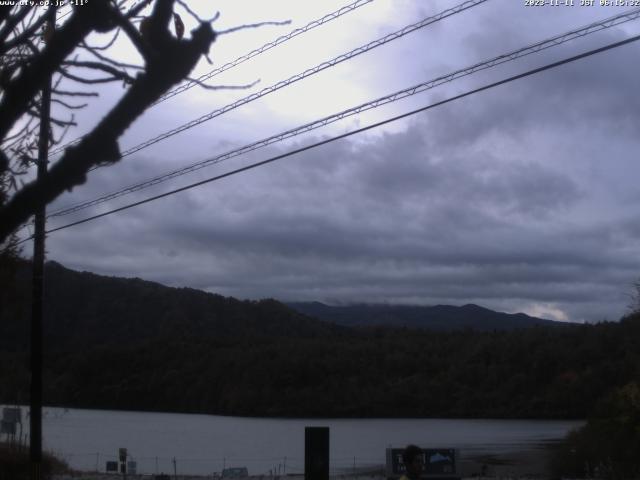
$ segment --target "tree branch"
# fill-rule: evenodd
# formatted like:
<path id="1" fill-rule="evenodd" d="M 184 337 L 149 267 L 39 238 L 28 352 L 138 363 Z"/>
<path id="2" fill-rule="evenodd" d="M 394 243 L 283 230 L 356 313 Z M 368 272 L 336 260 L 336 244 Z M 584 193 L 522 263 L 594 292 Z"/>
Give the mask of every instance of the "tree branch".
<path id="1" fill-rule="evenodd" d="M 263 22 L 251 24 L 242 25 L 224 30 L 218 32 L 218 35 L 228 34 L 245 29 L 251 29 L 269 25 L 280 26 L 287 25 L 291 24 L 291 20 L 284 21 L 273 21 Z"/>
<path id="2" fill-rule="evenodd" d="M 108 77 L 96 78 L 86 78 L 80 77 L 70 73 L 63 69 L 62 68 L 59 72 L 62 76 L 71 80 L 75 81 L 79 83 L 88 84 L 95 84 L 108 83 L 116 81 L 120 81 L 122 79 L 112 76 Z"/>
<path id="3" fill-rule="evenodd" d="M 128 18 L 124 16 L 121 12 L 118 11 L 114 13 L 116 24 L 124 31 L 140 54 L 145 60 L 152 55 L 152 53 L 139 32 L 134 26 Z"/>
<path id="4" fill-rule="evenodd" d="M 157 31 L 153 38 L 158 44 L 153 46 L 161 47 L 162 57 L 151 58 L 144 73 L 139 74 L 131 86 L 116 105 L 97 126 L 76 145 L 67 148 L 61 159 L 55 163 L 44 178 L 25 185 L 0 211 L 0 242 L 31 216 L 34 206 L 51 202 L 65 190 L 70 190 L 86 181 L 86 175 L 89 169 L 97 165 L 116 162 L 121 158 L 117 140 L 138 117 L 170 88 L 188 76 L 202 55 L 207 53 L 216 36 L 210 25 L 204 22 L 193 32 L 190 40 L 177 40 L 169 33 L 168 26 L 172 12 L 173 0 L 157 0 L 153 14 L 156 29 L 164 24 L 164 33 Z"/>
<path id="5" fill-rule="evenodd" d="M 31 7 L 25 6 L 20 9 L 13 15 L 7 15 L 6 23 L 4 27 L 0 30 L 0 42 L 3 42 L 10 36 L 17 24 L 21 22 L 28 14 L 31 10 Z M 11 10 L 11 6 L 5 11 L 10 12 Z"/>
<path id="6" fill-rule="evenodd" d="M 125 69 L 127 68 L 142 71 L 145 69 L 142 66 L 120 62 L 114 60 L 106 56 L 99 53 L 96 48 L 85 44 L 81 46 L 98 59 L 103 62 L 107 63 L 116 67 Z"/>
<path id="7" fill-rule="evenodd" d="M 189 78 L 185 79 L 196 84 L 202 88 L 209 90 L 244 90 L 249 89 L 260 83 L 260 79 L 255 80 L 255 81 L 248 84 L 240 85 L 208 85 L 198 79 Z"/>
<path id="8" fill-rule="evenodd" d="M 61 105 L 66 108 L 70 110 L 77 110 L 82 109 L 88 106 L 88 103 L 87 103 L 76 105 L 69 104 L 59 99 L 52 99 L 52 103 L 55 103 Z"/>
<path id="9" fill-rule="evenodd" d="M 151 4 L 152 0 L 144 0 L 139 3 L 135 5 L 128 11 L 125 18 L 130 19 L 136 16 L 145 8 L 149 5 Z"/>
<path id="10" fill-rule="evenodd" d="M 4 137 L 12 126 L 25 111 L 29 102 L 43 86 L 45 80 L 57 70 L 62 62 L 73 50 L 94 28 L 94 15 L 90 12 L 95 5 L 105 4 L 106 0 L 95 0 L 95 2 L 85 8 L 76 9 L 70 20 L 59 30 L 55 31 L 50 42 L 40 54 L 34 56 L 32 61 L 22 69 L 20 75 L 8 82 L 5 88 L 5 93 L 0 104 L 0 138 Z"/>
<path id="11" fill-rule="evenodd" d="M 96 92 L 84 92 L 64 91 L 56 89 L 52 90 L 52 94 L 54 94 L 64 96 L 71 96 L 92 97 L 97 97 L 100 95 Z"/>
<path id="12" fill-rule="evenodd" d="M 17 46 L 27 41 L 32 38 L 39 28 L 46 22 L 50 15 L 51 10 L 56 10 L 56 7 L 50 6 L 48 11 L 42 15 L 31 25 L 17 36 L 11 39 L 10 41 L 4 42 L 0 45 L 0 55 L 4 54 Z"/>
<path id="13" fill-rule="evenodd" d="M 85 48 L 90 48 L 93 50 L 97 50 L 104 51 L 110 48 L 115 42 L 119 36 L 120 30 L 120 28 L 118 28 L 115 33 L 113 37 L 106 45 L 100 46 L 95 46 L 89 47 L 85 42 L 81 42 Z"/>
<path id="14" fill-rule="evenodd" d="M 114 80 L 121 80 L 127 83 L 133 83 L 134 79 L 128 74 L 124 71 L 118 69 L 110 65 L 107 65 L 99 62 L 67 60 L 63 62 L 63 65 L 68 66 L 98 70 L 111 74 Z"/>

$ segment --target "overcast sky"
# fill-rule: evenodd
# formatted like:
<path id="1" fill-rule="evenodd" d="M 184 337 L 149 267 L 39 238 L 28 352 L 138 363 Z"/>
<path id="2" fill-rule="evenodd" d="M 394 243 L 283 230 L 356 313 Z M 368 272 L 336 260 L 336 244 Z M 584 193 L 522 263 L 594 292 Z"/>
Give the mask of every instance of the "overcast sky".
<path id="1" fill-rule="evenodd" d="M 502 86 L 271 164 L 101 219 L 52 234 L 47 243 L 48 258 L 72 268 L 110 275 L 142 278 L 173 286 L 189 286 L 239 298 L 322 301 L 328 303 L 477 304 L 494 309 L 574 322 L 616 320 L 626 311 L 632 282 L 640 277 L 640 193 L 638 189 L 640 137 L 640 43 L 632 44 Z M 88 182 L 49 206 L 50 212 L 215 155 L 624 11 L 625 7 L 525 6 L 525 0 L 492 0 L 403 37 L 127 157 L 117 165 L 93 171 Z M 282 45 L 212 79 L 213 84 L 238 85 L 261 81 L 248 91 L 191 89 L 148 111 L 121 139 L 122 150 L 456 4 L 453 0 L 375 0 L 369 4 Z M 640 21 L 633 21 L 455 81 L 401 101 L 120 199 L 48 222 L 54 227 L 334 136 L 551 62 L 640 33 Z M 215 1 L 221 15 L 213 26 L 220 31 L 243 23 L 291 19 L 291 25 L 264 27 L 220 36 L 211 50 L 212 66 L 203 61 L 195 74 L 202 74 L 348 3 L 334 0 Z M 100 98 L 80 114 L 80 127 L 68 140 L 90 127 L 124 90 L 118 85 L 102 89 Z M 122 42 L 114 54 L 135 61 L 133 48 Z M 192 2 L 203 15 L 211 16 L 204 2 Z"/>

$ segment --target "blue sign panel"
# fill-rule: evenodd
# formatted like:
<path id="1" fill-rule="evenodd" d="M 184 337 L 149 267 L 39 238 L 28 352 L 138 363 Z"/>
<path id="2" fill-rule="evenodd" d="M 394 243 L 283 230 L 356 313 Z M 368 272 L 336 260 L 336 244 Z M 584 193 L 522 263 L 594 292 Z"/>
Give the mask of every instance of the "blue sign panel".
<path id="1" fill-rule="evenodd" d="M 456 450 L 452 448 L 426 448 L 422 450 L 423 472 L 422 476 L 426 478 L 432 477 L 455 476 L 456 472 Z M 406 469 L 402 459 L 404 448 L 387 449 L 387 475 L 389 478 L 394 477 L 400 477 L 406 473 Z"/>
<path id="2" fill-rule="evenodd" d="M 423 449 L 424 461 L 424 473 L 428 475 L 442 475 L 455 474 L 456 470 L 455 466 L 456 454 L 455 449 Z"/>

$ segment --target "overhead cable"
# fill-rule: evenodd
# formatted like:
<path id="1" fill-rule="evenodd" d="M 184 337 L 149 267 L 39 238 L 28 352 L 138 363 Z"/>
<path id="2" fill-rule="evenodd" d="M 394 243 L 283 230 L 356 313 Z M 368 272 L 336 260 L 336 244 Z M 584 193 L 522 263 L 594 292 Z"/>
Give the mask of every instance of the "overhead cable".
<path id="1" fill-rule="evenodd" d="M 507 78 L 466 92 L 432 104 L 411 111 L 373 124 L 299 148 L 290 151 L 247 166 L 175 189 L 170 191 L 105 212 L 82 219 L 47 231 L 48 234 L 75 226 L 157 200 L 184 191 L 268 164 L 351 136 L 360 133 L 382 126 L 463 98 L 484 91 L 545 71 L 600 53 L 640 40 L 640 34 L 632 37 L 555 62 Z M 22 243 L 32 238 L 27 238 L 17 243 Z"/>
<path id="2" fill-rule="evenodd" d="M 55 211 L 48 216 L 52 217 L 67 215 L 152 186 L 250 152 L 336 122 L 343 119 L 417 94 L 457 79 L 540 51 L 552 47 L 560 45 L 569 41 L 640 17 L 640 9 L 636 9 L 573 30 L 473 65 L 441 76 L 368 102 L 260 140 L 185 167 L 171 171 L 142 182 L 137 183 L 94 199 Z"/>
<path id="3" fill-rule="evenodd" d="M 275 47 L 291 39 L 338 18 L 374 1 L 375 0 L 356 0 L 356 1 L 310 22 L 304 26 L 293 30 L 287 34 L 279 37 L 221 66 L 199 77 L 194 81 L 189 81 L 164 94 L 161 98 L 151 105 L 152 107 L 211 78 Z M 78 143 L 84 137 L 80 137 L 72 141 L 51 151 L 50 156 L 60 153 L 69 146 Z"/>
<path id="4" fill-rule="evenodd" d="M 238 65 L 295 37 L 353 11 L 358 8 L 375 0 L 358 0 L 354 2 L 311 22 L 304 26 L 293 30 L 287 34 L 267 43 L 256 49 L 201 76 L 195 81 L 187 82 L 164 94 L 154 105 L 162 102 L 197 85 L 202 82 L 210 79 L 217 75 Z"/>
<path id="5" fill-rule="evenodd" d="M 397 31 L 352 50 L 304 71 L 289 78 L 225 106 L 159 135 L 124 151 L 120 156 L 124 157 L 130 155 L 161 141 L 235 109 L 318 73 L 399 38 L 420 29 L 483 3 L 489 0 L 468 0 L 456 6 L 403 28 Z"/>

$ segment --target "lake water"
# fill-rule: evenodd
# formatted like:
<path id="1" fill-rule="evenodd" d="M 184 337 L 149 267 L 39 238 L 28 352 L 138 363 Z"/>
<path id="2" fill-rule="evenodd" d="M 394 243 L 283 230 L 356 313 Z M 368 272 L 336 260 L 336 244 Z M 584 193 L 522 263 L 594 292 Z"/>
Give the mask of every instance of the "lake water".
<path id="1" fill-rule="evenodd" d="M 178 474 L 210 474 L 229 467 L 246 466 L 251 475 L 304 472 L 304 426 L 328 426 L 330 430 L 330 464 L 333 473 L 384 464 L 386 447 L 402 447 L 411 442 L 424 447 L 457 447 L 465 455 L 493 455 L 537 449 L 542 444 L 558 441 L 571 429 L 581 425 L 579 421 L 428 419 L 267 419 L 184 414 L 45 408 L 43 414 L 44 448 L 66 459 L 72 467 L 83 470 L 105 471 L 105 462 L 117 460 L 118 448 L 125 447 L 137 466 L 138 473 L 174 473 L 174 462 Z M 28 418 L 23 416 L 24 427 L 28 432 Z"/>

